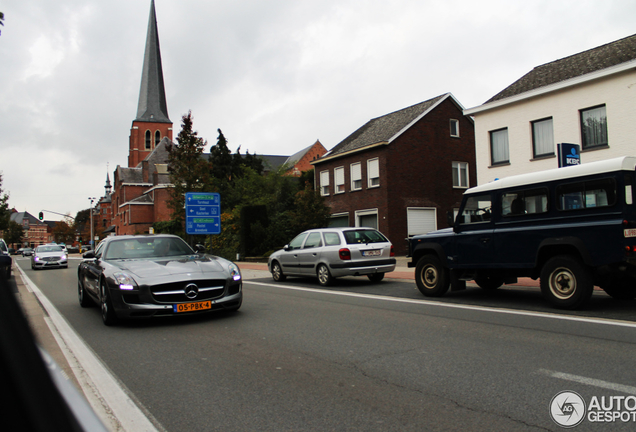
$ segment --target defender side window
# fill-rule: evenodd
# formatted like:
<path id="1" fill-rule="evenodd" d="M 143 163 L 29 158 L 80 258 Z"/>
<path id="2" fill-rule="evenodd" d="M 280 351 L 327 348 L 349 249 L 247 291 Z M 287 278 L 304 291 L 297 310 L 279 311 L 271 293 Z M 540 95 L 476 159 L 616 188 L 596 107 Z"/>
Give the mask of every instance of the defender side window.
<path id="1" fill-rule="evenodd" d="M 626 174 L 625 177 L 625 202 L 628 206 L 629 205 L 633 204 L 633 174 Z"/>
<path id="2" fill-rule="evenodd" d="M 606 178 L 597 180 L 585 181 L 558 186 L 556 190 L 558 202 L 558 209 L 564 211 L 581 209 L 613 206 L 616 202 L 616 184 L 614 178 Z"/>
<path id="3" fill-rule="evenodd" d="M 492 203 L 490 194 L 486 194 L 482 195 L 471 196 L 467 198 L 463 209 L 458 220 L 460 224 L 466 224 L 488 222 L 492 219 Z"/>
<path id="4" fill-rule="evenodd" d="M 536 188 L 538 189 L 533 189 L 504 193 L 501 198 L 502 210 L 502 216 L 516 216 L 530 214 L 536 214 L 548 212 L 548 192 L 546 188 Z"/>

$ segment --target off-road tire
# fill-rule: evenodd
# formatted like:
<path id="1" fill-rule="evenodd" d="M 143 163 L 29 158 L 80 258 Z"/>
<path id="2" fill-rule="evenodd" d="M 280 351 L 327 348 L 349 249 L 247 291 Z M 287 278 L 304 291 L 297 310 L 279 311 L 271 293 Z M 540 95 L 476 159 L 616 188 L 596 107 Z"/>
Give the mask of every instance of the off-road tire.
<path id="1" fill-rule="evenodd" d="M 431 297 L 441 297 L 448 291 L 450 284 L 450 273 L 448 269 L 444 267 L 439 259 L 433 255 L 426 255 L 418 260 L 415 271 L 415 280 L 418 288 L 423 295 Z"/>

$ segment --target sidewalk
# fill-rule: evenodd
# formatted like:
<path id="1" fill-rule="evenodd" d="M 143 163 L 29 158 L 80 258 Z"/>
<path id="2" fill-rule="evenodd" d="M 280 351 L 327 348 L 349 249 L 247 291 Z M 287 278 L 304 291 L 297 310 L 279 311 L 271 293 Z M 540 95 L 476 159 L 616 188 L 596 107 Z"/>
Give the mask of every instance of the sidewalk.
<path id="1" fill-rule="evenodd" d="M 386 273 L 384 277 L 390 279 L 407 280 L 414 281 L 415 268 L 410 268 L 406 265 L 412 260 L 409 257 L 401 256 L 396 258 L 397 262 L 396 269 L 392 272 Z M 237 262 L 237 264 L 241 270 L 246 269 L 268 271 L 267 263 L 241 262 Z M 510 286 L 539 287 L 539 280 L 534 280 L 530 278 L 519 278 L 517 284 L 510 284 Z"/>

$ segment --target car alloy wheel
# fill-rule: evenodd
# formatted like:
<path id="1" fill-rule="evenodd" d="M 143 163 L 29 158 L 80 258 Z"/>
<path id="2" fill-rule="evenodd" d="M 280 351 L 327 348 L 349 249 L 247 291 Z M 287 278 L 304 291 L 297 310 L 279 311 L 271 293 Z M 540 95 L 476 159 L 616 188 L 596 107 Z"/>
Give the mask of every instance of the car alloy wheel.
<path id="1" fill-rule="evenodd" d="M 102 319 L 105 325 L 110 326 L 116 324 L 117 320 L 107 288 L 105 282 L 100 283 L 100 304 Z"/>

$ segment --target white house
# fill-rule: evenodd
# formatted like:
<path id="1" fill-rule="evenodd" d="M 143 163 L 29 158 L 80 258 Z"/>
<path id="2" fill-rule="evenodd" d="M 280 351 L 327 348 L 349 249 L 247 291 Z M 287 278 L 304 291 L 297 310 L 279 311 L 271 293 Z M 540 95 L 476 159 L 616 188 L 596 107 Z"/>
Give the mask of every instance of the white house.
<path id="1" fill-rule="evenodd" d="M 577 54 L 536 67 L 527 74 L 480 106 L 464 110 L 464 114 L 474 117 L 475 127 L 477 182 L 482 184 L 511 175 L 539 171 L 558 167 L 557 143 L 572 143 L 581 145 L 581 162 L 585 163 L 627 155 L 636 155 L 636 34 L 623 39 Z"/>

